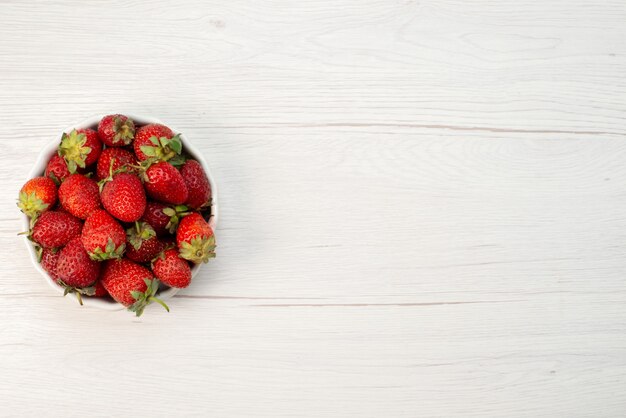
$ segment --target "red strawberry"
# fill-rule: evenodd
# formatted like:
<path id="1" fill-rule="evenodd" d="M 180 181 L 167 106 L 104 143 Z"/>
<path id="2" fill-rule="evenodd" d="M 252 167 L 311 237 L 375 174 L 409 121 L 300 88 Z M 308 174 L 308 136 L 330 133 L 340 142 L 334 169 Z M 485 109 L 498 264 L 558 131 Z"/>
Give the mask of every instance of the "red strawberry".
<path id="1" fill-rule="evenodd" d="M 57 188 L 53 180 L 47 177 L 35 177 L 24 184 L 19 193 L 18 206 L 23 213 L 32 218 L 53 207 L 57 200 Z"/>
<path id="2" fill-rule="evenodd" d="M 146 209 L 141 219 L 143 221 L 149 224 L 155 231 L 158 236 L 166 235 L 167 231 L 167 224 L 169 223 L 170 217 L 166 215 L 162 210 L 169 206 L 159 202 L 149 201 L 146 206 Z"/>
<path id="3" fill-rule="evenodd" d="M 57 272 L 57 263 L 59 258 L 60 252 L 57 248 L 44 248 L 42 253 L 40 262 L 42 267 L 50 276 L 55 282 L 59 279 Z"/>
<path id="4" fill-rule="evenodd" d="M 215 258 L 215 239 L 213 231 L 209 225 L 199 213 L 193 213 L 181 219 L 176 235 L 176 240 L 180 253 L 180 257 L 184 258 L 197 264 L 201 262 L 207 263 L 210 258 Z"/>
<path id="5" fill-rule="evenodd" d="M 208 205 L 211 197 L 211 188 L 207 177 L 200 163 L 194 160 L 187 160 L 181 168 L 181 174 L 189 191 L 188 198 L 185 204 L 190 207 L 197 210 Z"/>
<path id="6" fill-rule="evenodd" d="M 141 147 L 145 146 L 150 147 L 155 147 L 159 148 L 161 138 L 167 139 L 171 139 L 174 135 L 171 129 L 161 124 L 148 124 L 137 129 L 133 146 L 138 160 L 142 161 L 150 157 L 142 151 Z M 157 145 L 150 139 L 154 137 L 157 141 Z"/>
<path id="7" fill-rule="evenodd" d="M 127 244 L 126 256 L 130 259 L 136 262 L 149 262 L 159 254 L 164 248 L 160 240 L 158 239 L 154 230 L 148 223 L 142 222 L 136 222 L 135 227 L 127 229 Z"/>
<path id="8" fill-rule="evenodd" d="M 125 250 L 126 244 L 125 245 L 126 237 L 125 232 L 122 226 L 110 215 L 104 210 L 97 210 L 90 215 L 86 220 L 82 232 L 81 237 L 84 248 L 92 259 L 98 261 L 102 261 L 114 258 L 120 258 Z"/>
<path id="9" fill-rule="evenodd" d="M 58 151 L 59 155 L 63 157 L 67 163 L 70 173 L 75 173 L 78 167 L 85 168 L 95 163 L 98 159 L 102 149 L 102 145 L 96 131 L 89 129 L 79 129 L 71 131 L 69 135 L 64 133 Z"/>
<path id="10" fill-rule="evenodd" d="M 169 313 L 169 309 L 165 303 L 155 297 L 159 286 L 159 281 L 154 276 L 150 270 L 127 259 L 113 260 L 107 262 L 101 279 L 105 289 L 116 301 L 127 307 L 138 316 L 142 314 L 145 307 L 154 301 L 161 304 Z"/>
<path id="11" fill-rule="evenodd" d="M 111 147 L 122 146 L 129 145 L 133 140 L 135 132 L 135 126 L 132 120 L 125 116 L 118 114 L 104 116 L 99 123 L 98 128 L 98 134 L 103 143 Z"/>
<path id="12" fill-rule="evenodd" d="M 102 283 L 102 280 L 97 280 L 93 287 L 94 287 L 94 292 L 93 296 L 96 297 L 104 297 L 108 295 L 108 294 Z"/>
<path id="13" fill-rule="evenodd" d="M 152 201 L 147 203 L 146 210 L 143 215 L 142 220 L 150 224 L 156 232 L 157 236 L 163 236 L 169 233 L 174 233 L 181 218 L 189 213 L 187 207 L 183 205 L 178 205 L 172 208 L 159 202 L 154 202 Z"/>
<path id="14" fill-rule="evenodd" d="M 188 194 L 187 187 L 179 171 L 167 162 L 162 161 L 151 165 L 147 168 L 143 174 L 145 187 L 148 195 L 152 198 L 163 202 L 177 205 L 181 205 L 187 200 Z"/>
<path id="15" fill-rule="evenodd" d="M 46 167 L 45 174 L 46 177 L 50 177 L 55 183 L 59 184 L 65 180 L 71 174 L 68 169 L 67 164 L 63 158 L 56 153 L 49 161 Z"/>
<path id="16" fill-rule="evenodd" d="M 100 263 L 91 259 L 84 248 L 80 236 L 73 239 L 61 250 L 57 264 L 57 274 L 59 277 L 58 283 L 65 288 L 65 294 L 71 293 L 75 293 L 82 306 L 82 301 L 81 294 L 93 295 L 95 290 L 90 286 L 97 280 L 100 270 Z"/>
<path id="17" fill-rule="evenodd" d="M 136 159 L 133 153 L 125 149 L 117 148 L 106 148 L 102 152 L 97 164 L 96 174 L 99 179 L 106 179 L 110 174 L 123 166 L 136 163 Z"/>
<path id="18" fill-rule="evenodd" d="M 143 215 L 146 205 L 146 197 L 142 183 L 136 175 L 128 173 L 121 173 L 114 176 L 112 180 L 105 183 L 102 189 L 101 197 L 104 208 L 112 215 L 118 219 L 125 222 L 133 222 L 139 219 Z"/>
<path id="19" fill-rule="evenodd" d="M 66 179 L 61 185 L 59 189 L 59 199 L 64 209 L 71 214 L 81 219 L 85 219 L 93 212 L 101 208 L 98 185 L 95 181 L 80 174 L 73 174 Z"/>
<path id="20" fill-rule="evenodd" d="M 179 257 L 178 250 L 173 248 L 166 250 L 152 262 L 152 269 L 156 277 L 162 282 L 170 287 L 183 288 L 187 287 L 191 281 L 191 270 L 187 261 Z"/>
<path id="21" fill-rule="evenodd" d="M 80 236 L 81 232 L 82 224 L 80 220 L 68 213 L 55 211 L 47 211 L 38 218 L 32 230 L 31 236 L 32 240 L 39 244 L 44 248 L 57 248 L 65 246 L 71 240 L 76 237 Z"/>

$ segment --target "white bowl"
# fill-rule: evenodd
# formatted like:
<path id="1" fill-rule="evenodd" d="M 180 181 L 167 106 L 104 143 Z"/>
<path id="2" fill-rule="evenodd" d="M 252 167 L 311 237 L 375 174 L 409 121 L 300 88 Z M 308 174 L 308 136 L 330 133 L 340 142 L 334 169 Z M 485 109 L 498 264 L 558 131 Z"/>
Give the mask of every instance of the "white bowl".
<path id="1" fill-rule="evenodd" d="M 200 163 L 208 178 L 212 192 L 211 216 L 209 220 L 209 225 L 215 231 L 218 218 L 218 204 L 217 187 L 206 161 L 202 155 L 191 143 L 184 134 L 155 118 L 145 117 L 129 114 L 125 114 L 138 125 L 157 123 L 165 125 L 181 136 L 183 146 L 183 150 Z M 50 159 L 56 152 L 62 135 L 57 134 L 51 142 L 43 148 L 29 174 L 28 179 L 43 175 L 47 164 Z M 35 249 L 31 241 L 24 237 L 32 262 L 36 270 L 42 274 L 48 283 L 59 295 L 63 295 L 64 290 L 54 282 L 47 272 L 43 269 L 38 261 Z M 122 305 L 109 299 L 90 297 L 83 297 L 84 305 L 107 310 L 119 310 L 126 308 Z M 105 115 L 91 117 L 66 129 L 64 133 L 69 133 L 74 129 L 87 128 L 96 129 L 99 122 Z M 176 288 L 169 288 L 159 291 L 158 295 L 160 299 L 167 300 L 176 294 L 180 290 Z M 192 277 L 196 277 L 200 270 L 201 263 L 191 267 Z M 29 220 L 27 216 L 22 214 L 24 231 L 29 229 Z M 75 298 L 68 295 L 67 299 L 76 304 Z"/>

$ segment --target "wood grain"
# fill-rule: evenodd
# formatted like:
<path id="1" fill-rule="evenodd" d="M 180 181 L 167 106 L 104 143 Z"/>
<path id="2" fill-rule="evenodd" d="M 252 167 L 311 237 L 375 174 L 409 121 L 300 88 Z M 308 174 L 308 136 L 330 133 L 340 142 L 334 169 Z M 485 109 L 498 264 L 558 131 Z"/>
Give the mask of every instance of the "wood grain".
<path id="1" fill-rule="evenodd" d="M 0 201 L 0 297 L 3 307 L 0 317 L 0 416 L 120 416 L 395 417 L 508 416 L 619 417 L 626 411 L 626 215 L 626 25 L 626 4 L 622 1 L 416 1 L 406 0 L 234 1 L 27 2 L 0 0 L 0 140 L 3 144 L 0 184 L 6 198 Z M 15 197 L 40 149 L 71 122 L 113 111 L 156 116 L 182 131 L 205 153 L 220 187 L 219 253 L 197 281 L 171 301 L 169 314 L 151 307 L 139 321 L 125 312 L 113 313 L 81 308 L 54 295 L 32 267 L 20 239 Z"/>

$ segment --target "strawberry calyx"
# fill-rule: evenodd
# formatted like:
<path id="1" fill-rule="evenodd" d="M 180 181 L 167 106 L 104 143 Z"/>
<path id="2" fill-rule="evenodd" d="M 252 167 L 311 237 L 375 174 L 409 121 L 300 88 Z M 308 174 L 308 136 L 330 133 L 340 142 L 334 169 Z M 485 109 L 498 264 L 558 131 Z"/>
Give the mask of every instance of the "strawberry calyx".
<path id="1" fill-rule="evenodd" d="M 156 236 L 156 233 L 152 226 L 145 222 L 136 221 L 134 227 L 130 228 L 126 231 L 129 243 L 137 250 L 140 249 L 144 241 Z"/>
<path id="2" fill-rule="evenodd" d="M 130 291 L 131 294 L 135 301 L 128 309 L 130 311 L 135 313 L 137 317 L 141 316 L 146 307 L 153 302 L 159 303 L 168 312 L 170 311 L 169 307 L 160 299 L 155 297 L 159 287 L 159 280 L 155 278 L 151 279 L 146 277 L 144 280 L 148 288 L 143 292 L 135 290 Z"/>
<path id="3" fill-rule="evenodd" d="M 91 151 L 90 147 L 85 146 L 87 139 L 86 135 L 83 133 L 79 133 L 74 129 L 69 134 L 63 133 L 61 141 L 58 150 L 58 155 L 64 158 L 67 164 L 70 173 L 75 173 L 78 167 L 85 168 L 85 163 L 87 156 Z"/>
<path id="4" fill-rule="evenodd" d="M 122 142 L 125 145 L 129 145 L 134 138 L 135 132 L 135 126 L 133 121 L 129 118 L 123 119 L 116 115 L 112 128 L 114 133 L 113 142 L 114 143 Z"/>
<path id="5" fill-rule="evenodd" d="M 78 301 L 81 306 L 83 305 L 82 296 L 83 295 L 91 296 L 95 295 L 95 286 L 83 287 L 83 288 L 71 286 L 65 283 L 62 279 L 58 279 L 57 284 L 64 288 L 64 296 L 70 293 L 74 293 Z"/>
<path id="6" fill-rule="evenodd" d="M 35 218 L 49 207 L 49 204 L 43 202 L 43 200 L 38 197 L 36 192 L 27 193 L 25 192 L 20 192 L 17 205 L 23 213 L 32 218 Z"/>
<path id="7" fill-rule="evenodd" d="M 177 134 L 171 138 L 151 136 L 149 139 L 152 145 L 144 145 L 140 146 L 140 150 L 150 159 L 153 159 L 157 161 L 169 161 L 174 165 L 179 165 L 183 163 L 184 159 L 181 154 L 182 150 L 182 142 L 179 134 Z"/>
<path id="8" fill-rule="evenodd" d="M 176 230 L 178 226 L 180 219 L 190 214 L 189 208 L 184 205 L 177 205 L 173 207 L 168 207 L 161 210 L 166 215 L 170 217 L 170 219 L 166 227 L 169 232 L 173 234 Z"/>
<path id="9" fill-rule="evenodd" d="M 190 241 L 185 241 L 180 244 L 180 249 L 179 256 L 188 260 L 196 264 L 203 263 L 207 263 L 212 258 L 216 257 L 215 251 L 216 247 L 214 234 L 209 237 L 200 236 L 192 238 Z"/>
<path id="10" fill-rule="evenodd" d="M 103 261 L 111 259 L 117 259 L 121 258 L 124 252 L 126 245 L 127 244 L 123 243 L 116 247 L 116 245 L 110 237 L 104 249 L 98 247 L 92 252 L 88 252 L 89 256 L 92 260 L 99 261 Z"/>
<path id="11" fill-rule="evenodd" d="M 177 248 L 175 244 L 171 243 L 163 247 L 162 251 L 157 254 L 150 262 L 150 267 L 154 269 L 154 263 L 158 260 L 165 260 L 166 256 L 165 255 L 166 251 Z"/>
<path id="12" fill-rule="evenodd" d="M 129 172 L 132 170 L 126 165 L 124 165 L 115 170 L 112 169 L 116 159 L 113 156 L 110 161 L 109 170 L 109 174 L 106 178 L 102 179 L 97 183 L 99 188 L 99 191 L 102 192 L 102 188 L 103 190 L 105 184 L 113 180 L 114 175 L 127 172 Z"/>
<path id="13" fill-rule="evenodd" d="M 60 186 L 60 185 L 62 181 L 52 172 L 51 171 L 48 175 L 49 178 L 51 178 L 57 187 Z"/>

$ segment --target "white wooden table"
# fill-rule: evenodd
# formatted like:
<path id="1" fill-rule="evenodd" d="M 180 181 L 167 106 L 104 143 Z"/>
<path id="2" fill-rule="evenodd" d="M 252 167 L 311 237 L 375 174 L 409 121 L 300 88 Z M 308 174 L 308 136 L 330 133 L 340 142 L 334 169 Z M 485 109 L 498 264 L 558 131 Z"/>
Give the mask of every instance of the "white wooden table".
<path id="1" fill-rule="evenodd" d="M 0 416 L 395 417 L 473 416 L 622 417 L 626 415 L 626 7 L 624 0 L 589 1 L 406 1 L 384 0 L 132 2 L 31 2 L 0 0 L 0 125 L 2 198 L 0 304 Z M 217 233 L 220 252 L 191 286 L 170 301 L 171 314 L 152 306 L 139 321 L 129 313 L 88 310 L 55 295 L 33 268 L 17 232 L 21 229 L 15 197 L 41 147 L 63 128 L 92 114 L 127 112 L 158 117 L 186 133 L 206 155 L 220 188 L 221 218 Z"/>

